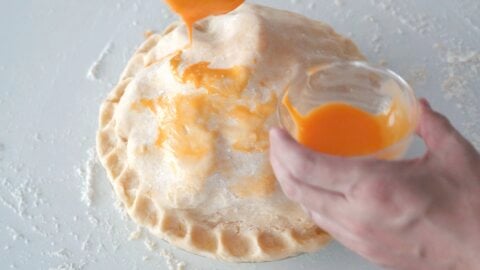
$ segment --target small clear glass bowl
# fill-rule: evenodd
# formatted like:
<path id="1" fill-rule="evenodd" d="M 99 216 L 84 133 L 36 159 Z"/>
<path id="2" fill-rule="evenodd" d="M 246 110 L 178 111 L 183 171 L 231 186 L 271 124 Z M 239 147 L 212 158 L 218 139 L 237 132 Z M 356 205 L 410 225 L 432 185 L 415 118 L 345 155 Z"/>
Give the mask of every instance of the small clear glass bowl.
<path id="1" fill-rule="evenodd" d="M 407 82 L 393 71 L 363 62 L 355 61 L 351 62 L 336 62 L 314 67 L 302 72 L 297 71 L 295 78 L 286 88 L 278 104 L 277 111 L 280 125 L 288 131 L 292 136 L 296 137 L 296 126 L 289 112 L 282 101 L 286 94 L 290 102 L 302 115 L 306 115 L 312 110 L 322 105 L 333 102 L 345 103 L 375 115 L 383 112 L 389 108 L 395 98 L 400 98 L 407 114 L 409 128 L 406 135 L 395 143 L 383 149 L 371 154 L 354 157 L 388 159 L 392 160 L 402 158 L 410 145 L 414 134 L 418 119 L 418 106 L 414 92 Z"/>

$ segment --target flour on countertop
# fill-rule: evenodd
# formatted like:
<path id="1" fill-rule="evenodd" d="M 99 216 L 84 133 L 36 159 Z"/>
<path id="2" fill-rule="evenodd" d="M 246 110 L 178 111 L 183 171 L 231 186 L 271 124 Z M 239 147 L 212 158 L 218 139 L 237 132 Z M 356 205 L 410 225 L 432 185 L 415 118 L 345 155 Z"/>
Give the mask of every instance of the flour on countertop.
<path id="1" fill-rule="evenodd" d="M 13 241 L 15 241 L 20 238 L 23 238 L 23 235 L 22 235 L 15 229 L 9 226 L 6 226 L 7 232 L 8 230 Z"/>
<path id="2" fill-rule="evenodd" d="M 446 56 L 446 62 L 449 64 L 459 64 L 463 63 L 479 61 L 480 59 L 480 53 L 476 51 L 472 51 L 460 52 L 456 53 L 451 51 L 447 51 Z M 476 66 L 472 66 L 473 69 Z"/>
<path id="3" fill-rule="evenodd" d="M 23 212 L 15 207 L 13 204 L 8 201 L 0 194 L 0 203 L 4 206 L 9 209 L 16 214 L 21 217 L 23 217 Z"/>
<path id="4" fill-rule="evenodd" d="M 113 193 L 115 192 L 111 192 L 112 197 L 114 201 L 114 205 L 113 205 L 116 211 L 119 213 L 122 220 L 125 221 L 129 220 L 127 211 L 126 210 L 124 206 L 122 201 L 119 199 L 120 198 Z"/>
<path id="5" fill-rule="evenodd" d="M 339 7 L 345 6 L 343 5 L 345 4 L 343 0 L 334 0 L 334 4 Z"/>
<path id="6" fill-rule="evenodd" d="M 184 270 L 186 267 L 186 263 L 177 259 L 171 252 L 164 249 L 161 249 L 159 253 L 164 259 L 167 266 L 169 270 Z"/>
<path id="7" fill-rule="evenodd" d="M 84 251 L 88 250 L 90 248 L 90 244 L 91 234 L 90 232 L 88 235 L 82 243 L 81 246 L 81 250 Z"/>
<path id="8" fill-rule="evenodd" d="M 41 135 L 37 132 L 36 132 L 33 137 L 36 142 L 41 142 L 42 140 L 42 139 Z"/>
<path id="9" fill-rule="evenodd" d="M 421 68 L 415 68 L 411 69 L 407 75 L 406 79 L 414 88 L 416 84 L 423 83 L 426 81 L 427 77 L 427 71 L 425 67 Z"/>
<path id="10" fill-rule="evenodd" d="M 139 8 L 139 6 L 137 2 L 134 2 L 132 8 L 135 12 L 138 12 Z"/>
<path id="11" fill-rule="evenodd" d="M 136 230 L 130 233 L 130 234 L 128 238 L 129 241 L 136 240 L 140 239 L 140 238 L 142 235 L 142 228 L 139 226 L 137 226 Z"/>
<path id="12" fill-rule="evenodd" d="M 145 238 L 144 240 L 144 244 L 146 248 L 150 251 L 152 251 L 156 250 L 157 246 L 157 245 L 154 241 L 149 238 Z"/>
<path id="13" fill-rule="evenodd" d="M 87 213 L 87 217 L 89 221 L 92 225 L 97 226 L 99 223 L 99 219 L 96 217 L 92 215 L 90 214 L 92 213 L 87 212 L 86 215 Z"/>
<path id="14" fill-rule="evenodd" d="M 91 206 L 94 199 L 95 192 L 93 185 L 95 174 L 95 169 L 98 163 L 98 160 L 96 155 L 95 148 L 92 147 L 86 151 L 87 157 L 83 168 L 76 168 L 76 172 L 79 177 L 83 180 L 83 185 L 82 189 L 81 200 L 87 207 Z"/>
<path id="15" fill-rule="evenodd" d="M 480 27 L 479 27 L 475 24 L 472 22 L 471 18 L 467 17 L 463 19 L 465 20 L 465 21 L 467 25 L 468 25 L 474 30 L 477 32 L 480 32 Z"/>
<path id="16" fill-rule="evenodd" d="M 477 120 L 480 113 L 478 106 L 480 103 L 480 98 L 477 93 L 480 89 L 475 89 L 480 81 L 480 52 L 471 49 L 463 48 L 462 43 L 456 45 L 454 49 L 446 49 L 445 46 L 439 44 L 434 46 L 443 56 L 447 66 L 444 70 L 446 77 L 443 82 L 442 87 L 445 99 L 455 101 L 457 108 L 469 119 L 463 123 L 463 132 L 476 148 L 480 150 L 480 122 Z"/>
<path id="17" fill-rule="evenodd" d="M 53 267 L 47 268 L 50 270 L 81 270 L 85 267 L 86 263 L 77 264 L 73 263 L 63 263 L 55 267 Z"/>
<path id="18" fill-rule="evenodd" d="M 103 63 L 107 55 L 111 53 L 112 51 L 113 46 L 113 42 L 109 41 L 105 46 L 101 52 L 98 57 L 92 64 L 88 70 L 86 76 L 87 79 L 94 81 L 98 81 L 100 80 L 99 76 L 101 75 L 99 74 L 103 68 Z"/>
<path id="19" fill-rule="evenodd" d="M 389 0 L 371 0 L 371 5 L 389 13 L 390 15 L 403 25 L 407 27 L 411 30 L 423 36 L 429 33 L 433 33 L 440 32 L 438 28 L 438 22 L 437 18 L 420 13 L 414 12 L 410 6 L 405 6 L 401 9 L 400 5 L 405 2 L 400 2 Z"/>
<path id="20" fill-rule="evenodd" d="M 1 187 L 7 191 L 8 196 L 3 196 L 0 192 L 0 203 L 11 210 L 20 217 L 24 219 L 31 220 L 33 215 L 27 213 L 27 209 L 33 206 L 38 205 L 42 203 L 40 200 L 38 193 L 38 188 L 34 187 L 33 183 L 31 178 L 27 178 L 22 182 L 14 185 L 6 178 L 0 178 Z M 12 172 L 19 172 L 22 168 L 22 166 L 11 166 Z M 27 201 L 26 197 L 29 197 L 30 202 Z M 31 194 L 32 196 L 26 196 Z M 8 199 L 9 196 L 12 199 Z"/>
<path id="21" fill-rule="evenodd" d="M 149 252 L 154 252 L 158 250 L 158 243 L 156 242 L 157 238 L 156 238 L 147 231 L 143 231 L 142 227 L 137 226 L 135 230 L 131 232 L 128 238 L 129 241 L 143 239 L 143 243 L 146 248 Z M 166 264 L 169 270 L 184 270 L 186 266 L 186 263 L 176 258 L 171 252 L 163 248 L 158 251 L 158 253 L 161 256 L 162 262 Z M 149 255 L 142 256 L 142 261 L 148 261 L 158 259 L 158 257 Z"/>
<path id="22" fill-rule="evenodd" d="M 375 27 L 370 27 L 372 30 L 372 37 L 370 41 L 372 49 L 375 54 L 379 54 L 381 51 L 383 47 L 383 38 L 381 33 L 382 33 L 380 25 L 377 19 L 370 15 L 366 15 L 368 16 L 364 16 L 362 20 L 371 23 Z"/>
<path id="23" fill-rule="evenodd" d="M 71 253 L 68 249 L 64 248 L 62 248 L 56 251 L 46 251 L 42 252 L 42 255 L 45 256 L 53 258 L 67 259 L 71 258 L 72 254 Z"/>

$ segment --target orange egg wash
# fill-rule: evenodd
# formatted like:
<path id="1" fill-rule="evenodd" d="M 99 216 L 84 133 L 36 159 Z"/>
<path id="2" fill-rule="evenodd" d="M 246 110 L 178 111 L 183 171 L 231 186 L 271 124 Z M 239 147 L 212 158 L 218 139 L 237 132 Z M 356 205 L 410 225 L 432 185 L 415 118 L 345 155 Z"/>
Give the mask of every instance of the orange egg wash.
<path id="1" fill-rule="evenodd" d="M 359 156 L 372 154 L 394 144 L 405 137 L 408 133 L 410 129 L 408 118 L 405 108 L 398 98 L 394 98 L 389 108 L 383 112 L 375 115 L 345 103 L 335 102 L 328 103 L 315 108 L 305 115 L 301 115 L 288 98 L 288 92 L 283 98 L 282 102 L 289 112 L 296 127 L 296 134 L 294 135 L 299 142 L 307 147 L 316 151 L 328 154 L 340 156 Z"/>
<path id="2" fill-rule="evenodd" d="M 214 15 L 218 15 L 227 13 L 233 10 L 243 3 L 245 0 L 165 0 L 172 10 L 181 16 L 187 27 L 190 43 L 192 42 L 193 24 L 197 21 L 209 16 Z"/>

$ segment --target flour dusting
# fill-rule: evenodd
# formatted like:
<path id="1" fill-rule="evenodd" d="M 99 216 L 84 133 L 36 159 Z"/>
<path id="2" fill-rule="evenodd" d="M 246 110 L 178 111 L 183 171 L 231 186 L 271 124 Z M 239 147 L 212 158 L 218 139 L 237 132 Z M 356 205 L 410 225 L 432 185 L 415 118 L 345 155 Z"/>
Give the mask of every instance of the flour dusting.
<path id="1" fill-rule="evenodd" d="M 98 163 L 96 153 L 94 148 L 91 148 L 86 151 L 87 157 L 83 168 L 76 168 L 76 172 L 79 177 L 84 180 L 81 196 L 81 200 L 86 206 L 90 207 L 94 199 L 94 190 L 93 183 L 95 175 L 95 169 Z"/>
<path id="2" fill-rule="evenodd" d="M 71 263 L 62 263 L 57 266 L 48 268 L 50 270 L 79 270 L 83 269 L 86 263 L 79 264 Z"/>
<path id="3" fill-rule="evenodd" d="M 480 52 L 466 48 L 459 44 L 453 48 L 447 49 L 444 46 L 438 45 L 434 47 L 444 56 L 444 60 L 447 66 L 443 71 L 447 77 L 443 80 L 442 88 L 445 99 L 454 101 L 458 109 L 469 119 L 463 123 L 463 132 L 476 148 L 480 150 L 480 122 L 478 122 L 478 117 L 480 113 L 478 106 L 480 102 L 480 98 L 477 93 L 480 73 Z"/>
<path id="4" fill-rule="evenodd" d="M 128 238 L 129 241 L 136 240 L 140 239 L 140 238 L 142 235 L 142 230 L 140 226 L 137 226 L 136 230 L 130 233 L 129 237 Z"/>
<path id="5" fill-rule="evenodd" d="M 149 251 L 154 251 L 157 247 L 156 243 L 150 239 L 149 238 L 145 238 L 144 243 L 144 244 Z"/>
<path id="6" fill-rule="evenodd" d="M 446 56 L 446 62 L 449 64 L 457 64 L 471 62 L 478 61 L 480 58 L 480 54 L 476 51 L 456 52 L 451 51 L 447 51 Z"/>
<path id="7" fill-rule="evenodd" d="M 122 201 L 117 197 L 119 196 L 114 196 L 116 195 L 112 193 L 112 194 L 114 201 L 114 206 L 115 210 L 119 213 L 122 220 L 125 221 L 129 220 L 128 218 L 128 214 L 124 206 Z"/>
<path id="8" fill-rule="evenodd" d="M 109 41 L 105 46 L 101 52 L 98 57 L 92 64 L 88 70 L 86 76 L 87 79 L 94 81 L 98 81 L 100 80 L 99 75 L 101 74 L 99 74 L 103 68 L 103 62 L 104 62 L 107 55 L 111 53 L 113 46 L 113 42 Z"/>
<path id="9" fill-rule="evenodd" d="M 0 203 L 17 215 L 23 219 L 31 220 L 33 216 L 27 213 L 27 209 L 30 207 L 41 204 L 40 199 L 38 193 L 38 188 L 34 187 L 30 178 L 26 178 L 22 183 L 13 184 L 6 178 L 0 178 L 1 187 L 7 191 L 5 196 L 0 193 Z M 21 170 L 21 166 L 19 167 L 15 166 L 11 168 L 14 172 L 18 172 Z M 30 202 L 26 200 L 27 196 L 30 200 Z"/>
<path id="10" fill-rule="evenodd" d="M 343 5 L 345 4 L 343 0 L 334 0 L 334 4 L 339 7 L 345 6 Z"/>
<path id="11" fill-rule="evenodd" d="M 159 253 L 163 258 L 169 270 L 184 270 L 186 267 L 186 263 L 177 259 L 170 251 L 163 249 L 161 249 Z"/>
<path id="12" fill-rule="evenodd" d="M 45 256 L 52 258 L 69 259 L 70 259 L 72 255 L 70 251 L 69 250 L 65 248 L 61 248 L 61 249 L 54 251 L 50 251 L 42 252 L 42 254 L 45 258 Z"/>

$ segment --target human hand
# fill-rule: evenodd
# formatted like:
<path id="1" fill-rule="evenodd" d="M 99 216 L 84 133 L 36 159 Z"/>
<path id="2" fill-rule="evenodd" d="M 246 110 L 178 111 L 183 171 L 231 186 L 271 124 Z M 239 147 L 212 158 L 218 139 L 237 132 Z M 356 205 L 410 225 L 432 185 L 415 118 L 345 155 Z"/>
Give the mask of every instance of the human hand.
<path id="1" fill-rule="evenodd" d="M 391 161 L 335 157 L 314 152 L 300 145 L 284 131 L 280 129 L 272 129 L 270 133 L 271 149 L 271 162 L 276 176 L 286 196 L 302 205 L 317 224 L 344 245 L 371 261 L 385 267 L 398 270 L 431 269 L 439 270 L 446 269 L 480 269 L 480 155 L 475 149 L 450 123 L 444 116 L 432 110 L 426 100 L 420 101 L 421 113 L 417 134 L 423 138 L 428 149 L 424 156 L 413 160 Z"/>

